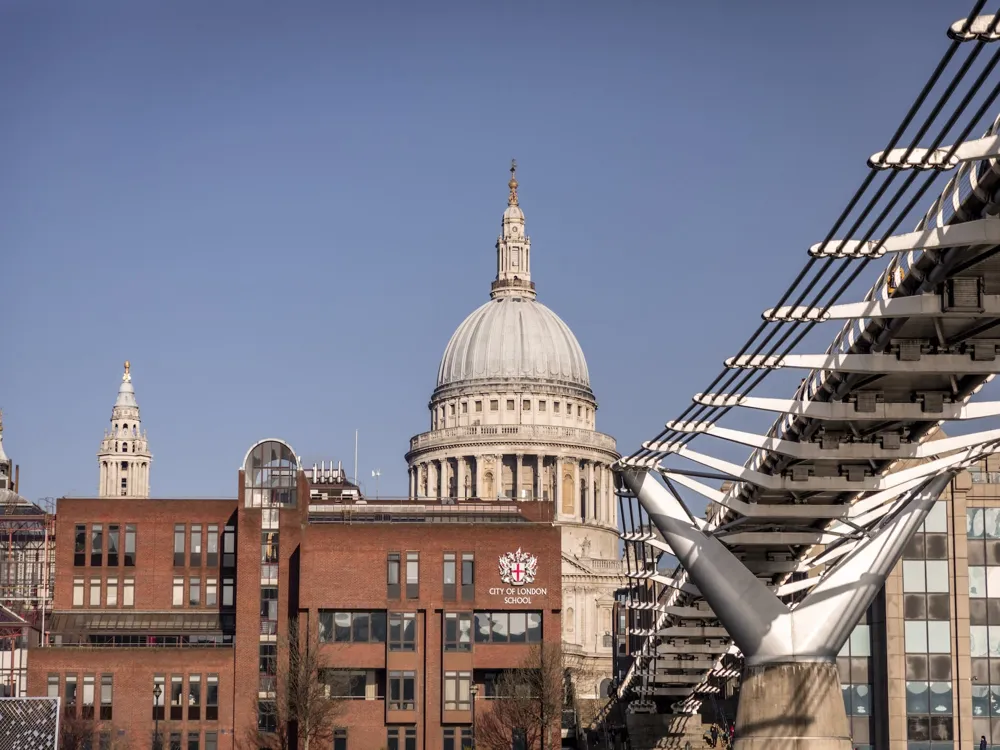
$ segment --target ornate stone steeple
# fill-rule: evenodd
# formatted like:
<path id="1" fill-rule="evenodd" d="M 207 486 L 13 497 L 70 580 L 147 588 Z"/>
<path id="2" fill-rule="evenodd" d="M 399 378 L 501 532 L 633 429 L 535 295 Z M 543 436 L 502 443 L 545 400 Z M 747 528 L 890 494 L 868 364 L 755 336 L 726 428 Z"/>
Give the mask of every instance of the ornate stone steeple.
<path id="1" fill-rule="evenodd" d="M 98 497 L 119 497 L 123 496 L 145 498 L 149 496 L 149 469 L 152 457 L 149 451 L 146 434 L 141 427 L 140 413 L 131 379 L 130 362 L 126 360 L 122 380 L 112 412 L 110 429 L 105 431 L 98 457 L 100 475 Z"/>
<path id="2" fill-rule="evenodd" d="M 520 297 L 534 299 L 536 294 L 530 275 L 530 240 L 525 233 L 525 223 L 523 211 L 519 207 L 517 191 L 518 185 L 516 178 L 516 161 L 512 160 L 510 170 L 511 178 L 508 184 L 509 189 L 508 206 L 503 215 L 502 231 L 496 243 L 497 257 L 497 275 L 491 287 L 491 298 L 505 297 Z"/>

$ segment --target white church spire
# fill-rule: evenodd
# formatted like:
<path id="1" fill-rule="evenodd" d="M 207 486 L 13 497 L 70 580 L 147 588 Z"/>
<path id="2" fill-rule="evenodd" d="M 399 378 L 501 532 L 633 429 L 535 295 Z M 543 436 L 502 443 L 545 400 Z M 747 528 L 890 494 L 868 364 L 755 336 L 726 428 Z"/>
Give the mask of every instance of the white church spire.
<path id="1" fill-rule="evenodd" d="M 497 257 L 497 275 L 491 287 L 491 298 L 504 297 L 520 297 L 532 299 L 536 296 L 530 273 L 530 240 L 525 232 L 525 222 L 523 212 L 519 206 L 517 191 L 518 185 L 516 178 L 516 161 L 512 160 L 510 169 L 511 178 L 508 184 L 509 189 L 508 206 L 503 215 L 502 231 L 496 243 Z"/>
<path id="2" fill-rule="evenodd" d="M 98 457 L 100 473 L 98 497 L 119 497 L 123 496 L 144 498 L 149 496 L 149 469 L 152 457 L 149 452 L 146 434 L 142 429 L 139 408 L 136 399 L 130 371 L 130 361 L 125 361 L 122 380 L 112 412 L 110 429 L 105 431 Z"/>
<path id="3" fill-rule="evenodd" d="M 3 445 L 3 424 L 2 420 L 3 414 L 0 409 L 0 489 L 13 489 L 13 480 L 12 463 L 5 453 Z"/>

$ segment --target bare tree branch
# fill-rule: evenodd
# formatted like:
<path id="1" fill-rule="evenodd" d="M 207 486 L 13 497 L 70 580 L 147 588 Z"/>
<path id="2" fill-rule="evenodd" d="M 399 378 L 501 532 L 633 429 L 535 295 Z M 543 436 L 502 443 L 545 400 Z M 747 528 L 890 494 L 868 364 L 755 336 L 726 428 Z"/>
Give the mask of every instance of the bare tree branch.
<path id="1" fill-rule="evenodd" d="M 59 734 L 59 750 L 90 750 L 101 746 L 99 738 L 102 734 L 106 734 L 108 738 L 107 750 L 131 750 L 131 744 L 126 737 L 118 735 L 117 729 L 110 722 L 100 722 L 94 719 L 77 716 L 64 715 L 60 717 Z"/>
<path id="2" fill-rule="evenodd" d="M 324 673 L 330 668 L 320 654 L 318 638 L 300 634 L 297 620 L 289 620 L 288 636 L 282 639 L 288 657 L 287 664 L 279 665 L 275 677 L 275 700 L 266 704 L 255 700 L 255 714 L 262 708 L 270 709 L 274 731 L 268 731 L 267 727 L 250 729 L 240 745 L 248 750 L 304 750 L 331 746 L 334 732 L 346 707 L 346 699 L 330 694 L 330 686 Z"/>
<path id="3" fill-rule="evenodd" d="M 559 747 L 559 729 L 566 698 L 566 678 L 560 647 L 556 644 L 540 644 L 532 647 L 526 659 L 518 667 L 504 672 L 496 683 L 497 697 L 489 701 L 491 708 L 481 718 L 477 718 L 476 733 L 476 746 L 485 750 L 510 750 L 518 736 L 527 750 L 549 750 Z"/>

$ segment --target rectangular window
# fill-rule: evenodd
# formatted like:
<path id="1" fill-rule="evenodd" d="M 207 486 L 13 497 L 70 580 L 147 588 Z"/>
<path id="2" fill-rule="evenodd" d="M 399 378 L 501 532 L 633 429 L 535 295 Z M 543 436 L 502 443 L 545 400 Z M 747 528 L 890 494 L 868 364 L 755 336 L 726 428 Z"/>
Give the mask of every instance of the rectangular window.
<path id="1" fill-rule="evenodd" d="M 183 677 L 179 675 L 172 675 L 170 686 L 170 719 L 174 721 L 178 721 L 183 719 L 183 707 L 184 703 L 183 694 Z"/>
<path id="2" fill-rule="evenodd" d="M 413 599 L 419 598 L 419 553 L 415 552 L 406 552 L 406 598 Z"/>
<path id="3" fill-rule="evenodd" d="M 207 528 L 206 553 L 206 565 L 209 567 L 217 567 L 219 558 L 218 556 L 219 550 L 219 527 L 215 524 L 210 524 Z"/>
<path id="4" fill-rule="evenodd" d="M 201 695 L 201 677 L 197 674 L 189 675 L 188 682 L 188 720 L 195 721 L 200 720 L 202 696 Z"/>
<path id="5" fill-rule="evenodd" d="M 577 405 L 577 418 L 582 417 L 582 407 L 579 405 Z"/>
<path id="6" fill-rule="evenodd" d="M 192 524 L 191 529 L 190 554 L 190 567 L 200 567 L 202 554 L 202 526 L 199 524 Z"/>
<path id="7" fill-rule="evenodd" d="M 543 412 L 545 412 L 547 403 L 545 400 L 540 400 L 538 406 L 538 411 Z"/>
<path id="8" fill-rule="evenodd" d="M 320 610 L 319 615 L 319 640 L 323 642 L 386 643 L 386 613 L 382 611 L 362 612 Z"/>
<path id="9" fill-rule="evenodd" d="M 105 674 L 101 676 L 100 709 L 100 713 L 99 717 L 101 721 L 113 720 L 113 676 L 109 674 Z"/>
<path id="10" fill-rule="evenodd" d="M 522 403 L 522 411 L 530 411 L 531 409 L 531 404 L 530 400 L 523 400 Z"/>
<path id="11" fill-rule="evenodd" d="M 482 401 L 478 399 L 475 403 L 475 410 L 478 414 L 482 412 Z"/>
<path id="12" fill-rule="evenodd" d="M 235 587 L 233 578 L 224 578 L 223 581 L 222 604 L 223 607 L 230 607 L 234 606 L 234 598 L 235 600 L 234 591 Z"/>
<path id="13" fill-rule="evenodd" d="M 389 651 L 414 651 L 416 640 L 416 613 L 390 612 L 389 617 Z"/>
<path id="14" fill-rule="evenodd" d="M 456 553 L 447 551 L 444 555 L 443 584 L 443 597 L 445 601 L 455 601 L 457 592 L 457 570 Z"/>
<path id="15" fill-rule="evenodd" d="M 328 669 L 321 672 L 321 679 L 326 697 L 337 699 L 363 700 L 366 698 L 367 672 L 363 670 L 337 669 Z"/>
<path id="16" fill-rule="evenodd" d="M 468 402 L 462 402 L 461 407 L 462 414 L 467 414 L 468 412 Z"/>
<path id="17" fill-rule="evenodd" d="M 455 414 L 455 406 L 456 405 L 452 404 L 450 406 L 450 412 L 451 416 L 454 416 Z"/>
<path id="18" fill-rule="evenodd" d="M 92 567 L 100 567 L 103 563 L 103 526 L 100 524 L 93 524 L 91 530 L 91 559 L 90 563 Z"/>
<path id="19" fill-rule="evenodd" d="M 444 651 L 471 651 L 472 637 L 472 613 L 463 613 L 449 612 L 445 614 L 444 629 Z"/>
<path id="20" fill-rule="evenodd" d="M 401 562 L 400 553 L 396 552 L 388 552 L 387 573 L 387 597 L 391 599 L 398 599 L 400 596 L 400 566 Z"/>
<path id="21" fill-rule="evenodd" d="M 216 732 L 206 732 L 204 739 L 204 750 L 218 750 L 218 736 Z"/>
<path id="22" fill-rule="evenodd" d="M 106 607 L 117 607 L 118 601 L 118 577 L 108 577 L 106 584 Z"/>
<path id="23" fill-rule="evenodd" d="M 47 679 L 47 697 L 52 698 L 59 698 L 59 690 L 60 676 L 57 674 L 48 674 Z"/>
<path id="24" fill-rule="evenodd" d="M 498 407 L 499 401 L 496 399 L 492 399 L 490 402 L 490 410 L 494 412 L 498 411 L 499 407 L 499 405 Z"/>
<path id="25" fill-rule="evenodd" d="M 217 586 L 217 578 L 209 578 L 206 580 L 205 601 L 206 606 L 210 607 L 214 607 L 218 605 Z"/>
<path id="26" fill-rule="evenodd" d="M 475 612 L 475 642 L 480 643 L 536 643 L 541 642 L 542 635 L 541 618 L 541 612 Z"/>
<path id="27" fill-rule="evenodd" d="M 445 672 L 444 683 L 444 710 L 449 711 L 461 710 L 466 711 L 471 710 L 471 699 L 470 695 L 471 677 L 471 672 Z"/>
<path id="28" fill-rule="evenodd" d="M 219 692 L 218 675 L 209 674 L 206 679 L 206 699 L 205 703 L 206 709 L 205 716 L 205 720 L 212 721 L 218 720 Z"/>
<path id="29" fill-rule="evenodd" d="M 184 606 L 184 579 L 180 577 L 173 578 L 172 591 L 172 605 L 176 607 Z"/>
<path id="30" fill-rule="evenodd" d="M 73 583 L 73 606 L 78 607 L 82 607 L 84 604 L 84 578 L 74 578 Z"/>
<path id="31" fill-rule="evenodd" d="M 94 720 L 95 692 L 95 676 L 92 674 L 85 674 L 83 678 L 82 705 L 82 713 L 81 715 L 83 719 Z"/>
<path id="32" fill-rule="evenodd" d="M 409 671 L 389 671 L 389 695 L 388 710 L 415 710 L 415 672 Z"/>
<path id="33" fill-rule="evenodd" d="M 185 550 L 186 528 L 182 523 L 174 526 L 174 532 L 173 565 L 176 567 L 183 567 L 185 564 Z"/>
<path id="34" fill-rule="evenodd" d="M 124 607 L 132 607 L 135 605 L 134 586 L 134 578 L 130 577 L 126 577 L 123 581 L 123 592 L 122 603 Z"/>
<path id="35" fill-rule="evenodd" d="M 506 403 L 506 409 L 509 411 L 513 411 L 515 408 L 515 400 L 513 399 L 508 399 Z"/>
<path id="36" fill-rule="evenodd" d="M 416 750 L 416 727 L 411 727 L 402 728 L 398 727 L 391 727 L 387 729 L 387 750 Z"/>
<path id="37" fill-rule="evenodd" d="M 85 525 L 76 525 L 74 536 L 74 566 L 84 566 L 86 563 L 86 539 L 87 533 Z"/>
<path id="38" fill-rule="evenodd" d="M 338 728 L 334 730 L 333 743 L 333 750 L 348 750 L 348 734 L 346 728 Z"/>
<path id="39" fill-rule="evenodd" d="M 154 684 L 152 693 L 153 699 L 152 719 L 161 721 L 165 719 L 166 688 L 165 683 L 165 677 L 162 675 L 155 675 L 153 679 Z"/>
<path id="40" fill-rule="evenodd" d="M 262 586 L 260 590 L 260 602 L 261 634 L 268 635 L 277 634 L 278 590 L 276 586 Z"/>
<path id="41" fill-rule="evenodd" d="M 199 733 L 197 732 L 188 732 L 187 750 L 200 750 Z"/>
<path id="42" fill-rule="evenodd" d="M 273 531 L 267 531 L 261 533 L 261 562 L 267 564 L 277 564 L 279 559 L 278 550 L 278 533 Z"/>
<path id="43" fill-rule="evenodd" d="M 557 414 L 560 413 L 560 402 L 558 401 L 554 401 L 553 404 L 553 412 Z"/>
<path id="44" fill-rule="evenodd" d="M 196 577 L 189 578 L 189 591 L 188 604 L 193 607 L 201 605 L 201 579 Z"/>
<path id="45" fill-rule="evenodd" d="M 124 563 L 126 567 L 134 567 L 136 563 L 136 526 L 130 524 L 125 526 Z"/>
<path id="46" fill-rule="evenodd" d="M 235 568 L 235 527 L 227 524 L 224 528 L 223 539 L 223 553 L 222 568 Z"/>
<path id="47" fill-rule="evenodd" d="M 443 750 L 466 750 L 472 747 L 472 732 L 471 727 L 446 727 L 443 731 Z"/>
<path id="48" fill-rule="evenodd" d="M 94 607 L 100 607 L 101 603 L 101 580 L 97 578 L 92 578 L 89 582 L 89 606 Z"/>
<path id="49" fill-rule="evenodd" d="M 462 601 L 473 601 L 475 597 L 474 558 L 474 553 L 462 553 L 461 581 L 462 595 Z"/>
<path id="50" fill-rule="evenodd" d="M 170 732 L 169 737 L 169 750 L 183 750 L 181 743 L 181 732 Z"/>
<path id="51" fill-rule="evenodd" d="M 76 717 L 77 689 L 77 676 L 74 674 L 67 674 L 65 678 L 64 694 L 65 696 L 65 711 L 67 715 Z"/>
<path id="52" fill-rule="evenodd" d="M 108 556 L 107 563 L 109 567 L 117 567 L 119 563 L 120 526 L 117 524 L 111 524 L 108 528 Z"/>

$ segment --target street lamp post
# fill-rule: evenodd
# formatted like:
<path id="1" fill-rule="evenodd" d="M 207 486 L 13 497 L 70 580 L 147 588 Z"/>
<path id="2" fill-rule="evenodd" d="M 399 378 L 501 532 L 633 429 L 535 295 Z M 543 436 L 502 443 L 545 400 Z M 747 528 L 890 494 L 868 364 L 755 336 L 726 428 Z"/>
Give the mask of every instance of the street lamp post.
<path id="1" fill-rule="evenodd" d="M 470 690 L 472 713 L 472 742 L 471 749 L 475 750 L 476 746 L 476 699 L 478 692 L 478 685 L 474 682 L 470 685 Z"/>
<path id="2" fill-rule="evenodd" d="M 162 750 L 162 744 L 158 730 L 159 714 L 158 710 L 160 697 L 162 696 L 163 690 L 159 683 L 156 683 L 153 688 L 154 704 L 154 720 L 155 724 L 154 735 L 154 746 L 155 750 Z"/>

